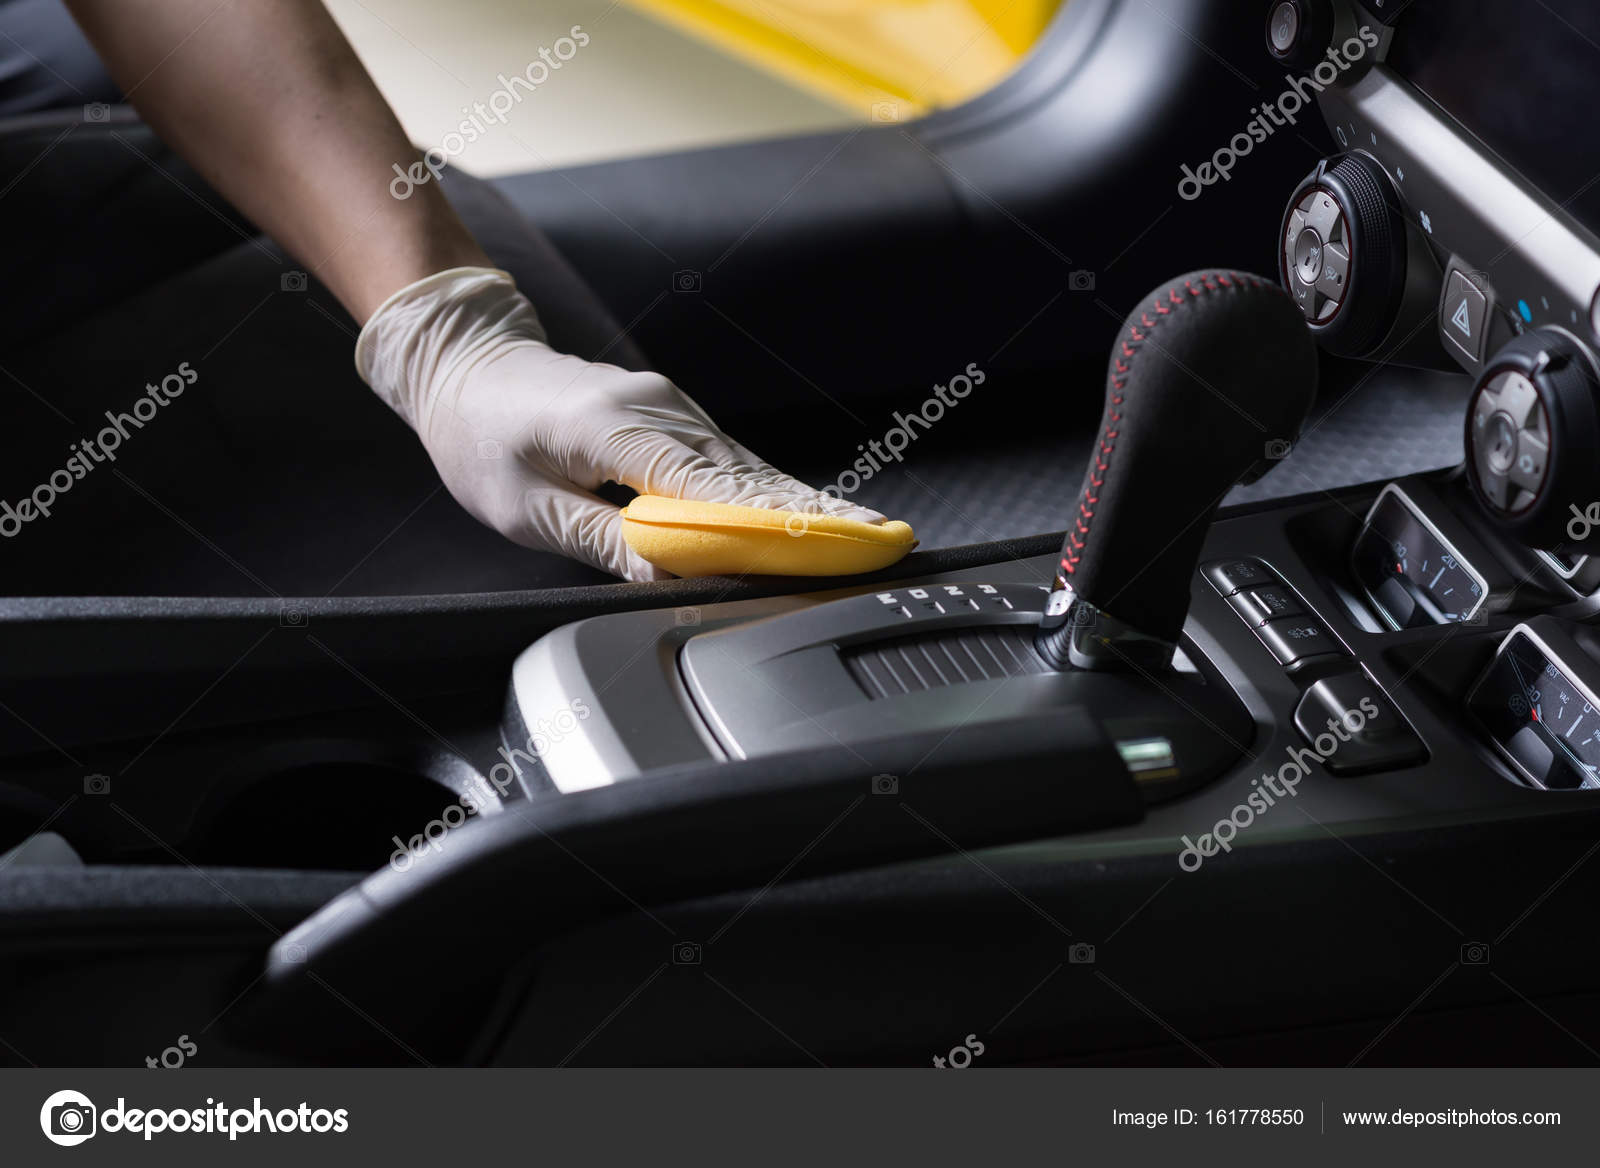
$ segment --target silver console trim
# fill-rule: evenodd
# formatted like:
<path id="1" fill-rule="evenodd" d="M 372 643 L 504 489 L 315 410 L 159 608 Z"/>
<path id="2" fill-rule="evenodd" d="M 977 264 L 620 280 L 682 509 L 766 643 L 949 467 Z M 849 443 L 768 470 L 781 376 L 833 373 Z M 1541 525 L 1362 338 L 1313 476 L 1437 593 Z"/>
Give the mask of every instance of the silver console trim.
<path id="1" fill-rule="evenodd" d="M 553 785 L 563 793 L 605 786 L 640 773 L 639 765 L 607 717 L 583 716 L 573 731 L 547 737 L 545 748 L 537 755 Z M 584 700 L 591 689 L 582 676 L 571 676 L 578 658 L 571 644 L 577 625 L 561 626 L 535 641 L 514 660 L 511 676 L 512 691 L 525 723 L 534 711 L 553 717 L 557 711 Z"/>

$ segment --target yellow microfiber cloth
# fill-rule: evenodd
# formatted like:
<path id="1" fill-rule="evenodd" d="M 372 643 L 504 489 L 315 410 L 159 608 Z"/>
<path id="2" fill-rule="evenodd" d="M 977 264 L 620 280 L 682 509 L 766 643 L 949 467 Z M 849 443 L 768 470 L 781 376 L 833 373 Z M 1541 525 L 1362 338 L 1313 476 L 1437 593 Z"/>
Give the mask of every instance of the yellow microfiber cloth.
<path id="1" fill-rule="evenodd" d="M 809 576 L 849 575 L 874 571 L 894 564 L 915 546 L 914 530 L 904 522 L 890 520 L 880 525 L 830 516 L 640 495 L 622 510 L 623 534 L 628 546 L 649 563 L 683 577 L 750 574 Z"/>

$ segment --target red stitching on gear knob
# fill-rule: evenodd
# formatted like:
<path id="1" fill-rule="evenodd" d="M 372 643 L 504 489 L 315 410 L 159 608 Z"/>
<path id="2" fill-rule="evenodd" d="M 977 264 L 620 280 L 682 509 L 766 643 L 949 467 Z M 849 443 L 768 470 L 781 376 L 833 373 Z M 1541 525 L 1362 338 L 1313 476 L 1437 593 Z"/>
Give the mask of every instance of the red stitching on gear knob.
<path id="1" fill-rule="evenodd" d="M 1068 544 L 1060 563 L 1061 570 L 1070 577 L 1082 559 L 1101 490 L 1108 478 L 1121 421 L 1125 386 L 1134 369 L 1135 360 L 1160 325 L 1184 305 L 1195 303 L 1203 296 L 1232 289 L 1269 290 L 1279 295 L 1288 296 L 1281 287 L 1247 273 L 1214 272 L 1202 277 L 1198 289 L 1190 279 L 1181 285 L 1189 294 L 1188 299 L 1181 295 L 1177 284 L 1157 295 L 1153 300 L 1154 321 L 1148 311 L 1141 313 L 1139 319 L 1145 330 L 1142 334 L 1138 325 L 1129 325 L 1129 336 L 1121 341 L 1120 356 L 1114 356 L 1111 377 L 1111 394 L 1106 405 L 1106 416 L 1094 467 L 1078 497 L 1080 517 L 1070 534 Z"/>

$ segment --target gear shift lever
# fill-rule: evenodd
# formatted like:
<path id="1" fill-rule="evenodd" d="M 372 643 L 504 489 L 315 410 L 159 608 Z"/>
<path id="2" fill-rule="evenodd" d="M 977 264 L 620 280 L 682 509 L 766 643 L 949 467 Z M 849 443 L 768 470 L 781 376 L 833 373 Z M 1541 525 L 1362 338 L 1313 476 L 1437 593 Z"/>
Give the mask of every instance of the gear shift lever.
<path id="1" fill-rule="evenodd" d="M 1246 272 L 1205 270 L 1177 278 L 1149 295 L 1125 322 L 1112 353 L 1101 429 L 1083 480 L 1037 641 L 1039 651 L 1057 668 L 1165 670 L 1169 665 L 1189 606 L 1190 584 L 1212 514 L 1228 490 L 1251 472 L 1264 473 L 1296 437 L 1316 393 L 1317 353 L 1302 314 L 1278 283 Z"/>

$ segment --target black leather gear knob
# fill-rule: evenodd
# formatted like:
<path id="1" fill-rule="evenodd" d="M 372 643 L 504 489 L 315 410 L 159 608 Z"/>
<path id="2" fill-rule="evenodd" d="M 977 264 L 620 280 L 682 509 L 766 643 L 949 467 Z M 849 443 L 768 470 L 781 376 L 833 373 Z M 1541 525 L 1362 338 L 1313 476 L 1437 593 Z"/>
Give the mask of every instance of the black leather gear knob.
<path id="1" fill-rule="evenodd" d="M 1249 472 L 1286 454 L 1315 398 L 1318 356 L 1307 326 L 1293 300 L 1276 282 L 1244 271 L 1205 270 L 1179 277 L 1149 294 L 1125 321 L 1111 356 L 1102 424 L 1074 508 L 1039 641 L 1040 650 L 1057 665 L 1117 668 L 1120 654 L 1139 664 L 1165 665 L 1182 630 L 1189 603 L 1191 580 L 1213 513 L 1229 489 Z M 1111 650 L 1085 661 L 1075 647 L 1097 645 Z"/>

